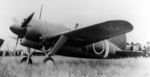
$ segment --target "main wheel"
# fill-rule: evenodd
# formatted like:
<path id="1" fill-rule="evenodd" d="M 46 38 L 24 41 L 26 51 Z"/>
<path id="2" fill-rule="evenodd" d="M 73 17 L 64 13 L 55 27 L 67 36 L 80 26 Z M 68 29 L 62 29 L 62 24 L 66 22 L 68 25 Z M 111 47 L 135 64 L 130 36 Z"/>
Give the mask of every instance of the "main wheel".
<path id="1" fill-rule="evenodd" d="M 23 57 L 20 62 L 21 63 L 25 62 L 29 64 L 32 64 L 32 59 L 31 58 L 26 56 L 27 57 Z"/>
<path id="2" fill-rule="evenodd" d="M 21 63 L 26 62 L 28 58 L 27 56 L 25 57 L 23 57 L 20 62 Z"/>
<path id="3" fill-rule="evenodd" d="M 51 57 L 46 57 L 45 59 L 44 57 L 43 63 L 45 63 L 45 64 L 49 61 L 53 62 L 54 66 L 55 64 L 54 59 Z"/>
<path id="4" fill-rule="evenodd" d="M 29 58 L 27 63 L 30 64 L 32 64 L 32 60 L 33 59 Z"/>

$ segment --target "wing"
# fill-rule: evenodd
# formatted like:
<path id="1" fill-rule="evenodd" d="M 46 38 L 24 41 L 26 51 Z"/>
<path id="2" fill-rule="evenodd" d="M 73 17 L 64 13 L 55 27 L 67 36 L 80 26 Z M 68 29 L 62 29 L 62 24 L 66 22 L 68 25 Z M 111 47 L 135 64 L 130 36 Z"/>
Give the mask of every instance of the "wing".
<path id="1" fill-rule="evenodd" d="M 67 45 L 74 46 L 78 47 L 90 44 L 96 42 L 111 38 L 112 37 L 127 33 L 128 32 L 132 30 L 133 28 L 133 27 L 129 22 L 122 20 L 111 20 L 113 21 L 102 22 L 104 23 L 97 24 L 82 28 L 67 32 L 61 33 L 60 33 L 56 36 L 52 38 L 54 38 L 58 37 L 63 34 L 64 36 L 68 37 L 68 39 L 66 43 L 64 44 Z"/>

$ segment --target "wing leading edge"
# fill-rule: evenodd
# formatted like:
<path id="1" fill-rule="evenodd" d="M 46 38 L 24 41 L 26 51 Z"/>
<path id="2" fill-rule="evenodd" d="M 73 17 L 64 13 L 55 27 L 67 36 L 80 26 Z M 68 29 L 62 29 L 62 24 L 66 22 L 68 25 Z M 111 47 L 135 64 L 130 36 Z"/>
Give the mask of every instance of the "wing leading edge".
<path id="1" fill-rule="evenodd" d="M 66 45 L 74 46 L 78 47 L 90 44 L 96 42 L 111 38 L 112 37 L 127 33 L 128 32 L 132 30 L 133 28 L 132 24 L 129 23 L 129 22 L 122 20 L 110 20 L 112 21 L 108 21 L 101 23 L 97 24 L 82 28 L 67 32 L 61 33 L 57 35 L 54 37 L 53 38 L 57 37 L 63 34 L 64 36 L 68 37 L 68 42 L 67 40 Z"/>

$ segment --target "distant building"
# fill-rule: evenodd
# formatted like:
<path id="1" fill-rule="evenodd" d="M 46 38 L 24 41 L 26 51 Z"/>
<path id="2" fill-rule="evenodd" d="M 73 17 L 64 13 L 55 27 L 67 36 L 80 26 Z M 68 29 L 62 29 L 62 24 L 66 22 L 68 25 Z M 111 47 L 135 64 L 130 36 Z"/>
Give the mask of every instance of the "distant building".
<path id="1" fill-rule="evenodd" d="M 130 43 L 126 43 L 126 50 L 130 50 L 130 46 L 131 47 Z"/>
<path id="2" fill-rule="evenodd" d="M 144 47 L 144 52 L 146 52 L 150 53 L 150 42 L 146 42 L 146 43 Z"/>
<path id="3" fill-rule="evenodd" d="M 133 46 L 135 46 L 134 51 L 142 51 L 142 45 L 139 43 L 137 43 Z"/>
<path id="4" fill-rule="evenodd" d="M 126 50 L 135 51 L 142 51 L 142 47 L 140 46 L 143 46 L 139 43 L 135 43 L 135 45 L 132 41 L 131 44 L 127 43 L 126 46 Z"/>
<path id="5" fill-rule="evenodd" d="M 132 41 L 131 44 L 130 50 L 133 51 L 134 49 L 134 43 Z"/>

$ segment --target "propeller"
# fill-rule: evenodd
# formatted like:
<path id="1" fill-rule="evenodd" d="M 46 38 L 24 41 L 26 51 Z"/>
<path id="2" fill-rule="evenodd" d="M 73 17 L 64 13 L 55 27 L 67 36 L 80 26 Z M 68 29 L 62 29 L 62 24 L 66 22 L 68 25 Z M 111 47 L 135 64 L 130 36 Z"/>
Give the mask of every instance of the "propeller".
<path id="1" fill-rule="evenodd" d="M 28 25 L 34 15 L 34 12 L 31 14 L 26 18 L 24 20 L 21 25 L 15 24 L 19 22 L 14 18 L 13 19 L 14 23 L 15 21 L 14 25 L 12 25 L 10 26 L 10 30 L 15 34 L 17 35 L 16 42 L 15 50 L 17 47 L 19 39 L 23 38 L 25 35 L 26 34 Z"/>

